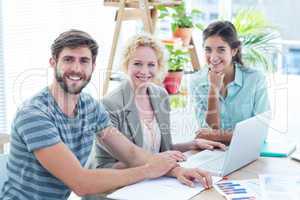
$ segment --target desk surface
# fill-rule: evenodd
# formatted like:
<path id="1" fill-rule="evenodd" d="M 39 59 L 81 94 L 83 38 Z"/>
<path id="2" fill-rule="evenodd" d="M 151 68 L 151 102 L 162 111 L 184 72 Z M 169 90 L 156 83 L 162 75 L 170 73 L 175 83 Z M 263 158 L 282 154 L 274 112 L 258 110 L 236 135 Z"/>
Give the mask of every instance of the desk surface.
<path id="1" fill-rule="evenodd" d="M 291 175 L 300 174 L 300 162 L 295 161 L 290 159 L 291 158 L 274 158 L 260 157 L 259 159 L 254 162 L 235 172 L 229 175 L 228 178 L 233 180 L 233 179 L 237 180 L 257 178 L 261 174 L 267 174 L 269 173 L 283 175 Z M 203 191 L 198 195 L 191 199 L 193 200 L 224 200 L 224 198 L 214 189 L 209 189 L 211 190 Z"/>
<path id="2" fill-rule="evenodd" d="M 289 158 L 262 157 L 259 158 L 259 159 L 255 161 L 235 172 L 234 172 L 228 176 L 228 178 L 234 180 L 238 180 L 258 178 L 260 174 L 270 174 L 287 175 L 291 175 L 300 174 L 300 162 L 295 161 Z M 212 188 L 212 189 L 204 191 L 198 194 L 198 195 L 191 199 L 192 200 L 224 200 L 224 199 L 216 190 Z M 100 200 L 104 198 L 100 196 L 98 196 L 98 198 L 94 196 L 87 199 L 90 200 Z"/>

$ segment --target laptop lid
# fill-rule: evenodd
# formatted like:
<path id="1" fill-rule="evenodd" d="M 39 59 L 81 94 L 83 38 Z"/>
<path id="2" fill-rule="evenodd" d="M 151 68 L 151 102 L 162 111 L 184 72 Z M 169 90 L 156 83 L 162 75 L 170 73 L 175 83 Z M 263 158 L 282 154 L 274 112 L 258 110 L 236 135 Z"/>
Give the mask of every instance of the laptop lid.
<path id="1" fill-rule="evenodd" d="M 238 123 L 235 127 L 230 145 L 226 155 L 223 167 L 221 171 L 221 176 L 227 175 L 232 172 L 246 165 L 255 160 L 259 157 L 261 148 L 264 141 L 267 135 L 270 119 L 270 112 L 264 112 L 266 113 L 259 114 L 251 118 L 245 120 Z"/>

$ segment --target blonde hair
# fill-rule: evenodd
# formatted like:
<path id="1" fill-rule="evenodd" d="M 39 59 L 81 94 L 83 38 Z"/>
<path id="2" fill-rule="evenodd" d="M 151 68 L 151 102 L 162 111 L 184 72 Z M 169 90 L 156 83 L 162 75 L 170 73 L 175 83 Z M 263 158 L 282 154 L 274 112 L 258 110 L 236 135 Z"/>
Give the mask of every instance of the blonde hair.
<path id="1" fill-rule="evenodd" d="M 157 78 L 160 78 L 159 79 L 164 75 L 166 71 L 165 67 L 164 67 L 166 62 L 165 49 L 163 45 L 156 38 L 151 35 L 146 33 L 141 33 L 143 34 L 138 34 L 130 38 L 126 44 L 126 45 L 123 52 L 121 63 L 123 70 L 127 73 L 129 61 L 134 53 L 138 47 L 149 47 L 154 50 L 158 63 L 158 73 Z"/>

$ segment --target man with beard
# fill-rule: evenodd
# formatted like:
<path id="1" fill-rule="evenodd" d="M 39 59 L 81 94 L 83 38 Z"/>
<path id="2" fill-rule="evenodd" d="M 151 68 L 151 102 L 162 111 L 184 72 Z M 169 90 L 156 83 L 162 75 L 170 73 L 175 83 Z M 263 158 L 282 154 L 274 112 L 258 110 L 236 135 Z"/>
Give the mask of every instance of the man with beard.
<path id="1" fill-rule="evenodd" d="M 134 145 L 116 129 L 112 127 L 108 116 L 101 104 L 87 94 L 80 92 L 88 83 L 94 70 L 98 47 L 97 43 L 87 33 L 77 30 L 70 30 L 59 35 L 51 46 L 52 56 L 49 62 L 55 73 L 55 77 L 52 84 L 44 89 L 20 107 L 12 124 L 10 153 L 7 165 L 8 180 L 4 184 L 0 199 L 38 200 L 43 199 L 67 199 L 70 194 L 71 190 L 80 196 L 105 192 L 146 179 L 155 178 L 167 174 L 176 177 L 184 182 L 186 178 L 195 179 L 202 182 L 205 187 L 211 187 L 211 177 L 207 175 L 203 178 L 192 171 L 178 167 L 174 159 L 162 155 L 153 155 Z M 130 168 L 121 170 L 109 169 L 87 169 L 83 168 L 89 156 L 94 138 L 98 139 L 117 159 L 127 164 Z"/>

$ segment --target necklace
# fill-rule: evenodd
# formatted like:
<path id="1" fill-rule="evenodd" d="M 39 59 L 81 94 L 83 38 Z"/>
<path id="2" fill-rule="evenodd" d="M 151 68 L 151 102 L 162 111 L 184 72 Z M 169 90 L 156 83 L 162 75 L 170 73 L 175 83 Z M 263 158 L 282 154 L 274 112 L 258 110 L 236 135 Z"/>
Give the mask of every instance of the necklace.
<path id="1" fill-rule="evenodd" d="M 144 96 L 139 96 L 139 98 L 135 98 L 135 102 L 139 113 L 140 119 L 144 127 L 144 137 L 148 138 L 147 141 L 148 146 L 147 149 L 154 153 L 155 152 L 156 142 L 157 144 L 156 140 L 158 140 L 157 135 L 155 132 L 156 131 L 154 126 L 156 125 L 155 120 L 155 118 L 152 106 L 148 95 Z"/>
<path id="2" fill-rule="evenodd" d="M 144 125 L 145 129 L 144 133 L 145 135 L 143 136 L 149 138 L 148 145 L 149 143 L 150 151 L 154 153 L 155 152 L 156 152 L 155 150 L 157 135 L 156 136 L 154 125 L 155 127 L 155 119 L 151 120 L 153 121 L 142 120 L 144 121 L 142 122 Z"/>

